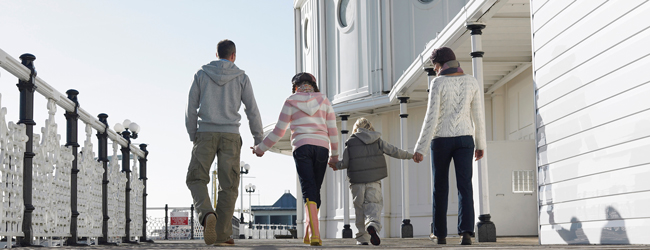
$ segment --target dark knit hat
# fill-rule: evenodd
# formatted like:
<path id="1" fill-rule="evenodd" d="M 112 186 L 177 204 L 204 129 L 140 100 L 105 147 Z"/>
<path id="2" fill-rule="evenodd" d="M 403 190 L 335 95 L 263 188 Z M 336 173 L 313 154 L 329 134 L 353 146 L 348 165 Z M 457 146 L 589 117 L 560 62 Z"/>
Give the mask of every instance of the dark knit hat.
<path id="1" fill-rule="evenodd" d="M 439 47 L 441 48 L 434 49 L 430 57 L 431 62 L 434 63 L 438 63 L 443 64 L 449 61 L 456 60 L 455 54 L 454 53 L 450 48 L 446 47 Z"/>
<path id="2" fill-rule="evenodd" d="M 313 83 L 316 84 L 316 78 L 311 74 L 306 72 L 302 72 L 297 74 L 292 78 L 292 84 L 297 84 L 304 81 L 308 81 Z"/>

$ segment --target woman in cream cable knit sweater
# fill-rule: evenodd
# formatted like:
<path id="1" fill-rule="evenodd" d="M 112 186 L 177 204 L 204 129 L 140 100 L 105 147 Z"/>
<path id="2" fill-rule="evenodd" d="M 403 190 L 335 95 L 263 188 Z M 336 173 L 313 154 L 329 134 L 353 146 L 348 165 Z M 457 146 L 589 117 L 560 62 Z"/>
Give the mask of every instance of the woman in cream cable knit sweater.
<path id="1" fill-rule="evenodd" d="M 427 153 L 428 143 L 432 154 L 432 163 L 434 184 L 433 191 L 433 217 L 434 234 L 437 238 L 438 244 L 446 244 L 447 228 L 448 185 L 449 167 L 452 158 L 454 162 L 457 182 L 459 206 L 458 217 L 458 233 L 462 236 L 461 245 L 471 245 L 471 239 L 474 235 L 474 223 L 475 219 L 473 205 L 472 172 L 472 155 L 478 159 L 482 158 L 486 145 L 484 121 L 484 110 L 481 96 L 483 92 L 474 76 L 464 74 L 452 50 L 446 47 L 441 47 L 433 51 L 430 58 L 438 75 L 430 84 L 430 90 L 427 111 L 419 138 L 415 148 L 414 160 L 419 163 Z"/>

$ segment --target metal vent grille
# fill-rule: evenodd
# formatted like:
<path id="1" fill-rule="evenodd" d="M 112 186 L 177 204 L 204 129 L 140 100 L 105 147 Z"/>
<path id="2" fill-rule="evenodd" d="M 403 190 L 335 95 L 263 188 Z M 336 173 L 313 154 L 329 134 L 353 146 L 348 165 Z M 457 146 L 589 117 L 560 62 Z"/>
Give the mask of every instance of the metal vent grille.
<path id="1" fill-rule="evenodd" d="M 512 172 L 512 187 L 513 193 L 533 193 L 534 189 L 534 172 L 527 170 L 518 170 Z"/>

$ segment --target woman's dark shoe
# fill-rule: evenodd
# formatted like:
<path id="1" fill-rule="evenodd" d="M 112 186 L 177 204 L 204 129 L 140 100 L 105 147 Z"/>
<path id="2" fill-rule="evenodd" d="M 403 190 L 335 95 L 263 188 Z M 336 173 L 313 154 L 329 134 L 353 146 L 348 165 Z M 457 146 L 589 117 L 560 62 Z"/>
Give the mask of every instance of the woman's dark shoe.
<path id="1" fill-rule="evenodd" d="M 466 232 L 462 234 L 461 245 L 471 245 L 472 243 L 471 238 L 471 234 L 467 232 Z"/>

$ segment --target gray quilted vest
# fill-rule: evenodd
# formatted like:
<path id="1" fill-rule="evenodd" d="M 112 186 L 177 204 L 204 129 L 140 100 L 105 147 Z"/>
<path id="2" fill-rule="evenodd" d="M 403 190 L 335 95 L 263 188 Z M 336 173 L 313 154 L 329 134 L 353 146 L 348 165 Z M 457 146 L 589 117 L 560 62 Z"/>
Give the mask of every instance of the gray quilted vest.
<path id="1" fill-rule="evenodd" d="M 346 144 L 349 156 L 349 160 L 347 173 L 351 183 L 366 183 L 378 181 L 388 176 L 387 169 L 387 164 L 385 159 L 383 150 L 380 147 L 379 140 L 375 140 L 373 143 L 367 144 L 353 134 L 347 141 Z"/>

